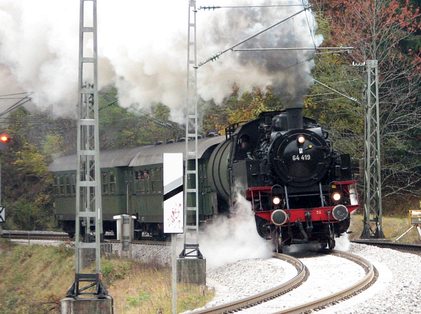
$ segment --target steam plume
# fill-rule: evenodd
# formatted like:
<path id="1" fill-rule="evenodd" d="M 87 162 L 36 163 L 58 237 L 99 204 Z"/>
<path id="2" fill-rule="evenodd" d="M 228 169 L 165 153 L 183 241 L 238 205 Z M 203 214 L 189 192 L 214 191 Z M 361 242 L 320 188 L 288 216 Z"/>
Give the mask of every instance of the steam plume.
<path id="1" fill-rule="evenodd" d="M 118 88 L 120 103 L 124 106 L 135 104 L 146 107 L 153 102 L 162 102 L 171 107 L 175 116 L 183 109 L 185 100 L 187 8 L 187 0 L 163 1 L 108 0 L 98 2 L 98 20 L 99 72 L 100 88 L 113 83 Z M 78 39 L 79 1 L 71 0 L 1 0 L 0 7 L 0 94 L 22 91 L 34 91 L 34 101 L 40 107 L 53 107 L 56 114 L 74 114 L 77 99 Z M 293 52 L 230 52 L 222 56 L 215 62 L 207 64 L 199 69 L 199 94 L 205 99 L 213 98 L 218 102 L 231 92 L 231 87 L 234 82 L 244 90 L 254 86 L 264 87 L 270 85 L 294 105 L 312 82 L 310 74 L 312 66 L 311 53 Z M 205 59 L 268 26 L 302 9 L 296 6 L 291 7 L 200 10 L 197 15 L 198 35 L 198 61 Z M 314 32 L 315 23 L 310 11 L 305 12 L 246 43 L 242 47 L 306 47 L 320 44 L 320 37 L 314 44 L 309 28 Z M 269 3 L 263 0 L 233 1 L 229 4 L 252 5 Z M 227 1 L 215 0 L 210 5 L 225 5 Z M 197 1 L 198 8 L 207 4 Z"/>
<path id="2" fill-rule="evenodd" d="M 250 203 L 243 197 L 238 194 L 235 208 L 231 209 L 231 217 L 227 218 L 223 216 L 218 216 L 212 225 L 209 225 L 200 237 L 200 248 L 207 260 L 207 267 L 212 268 L 217 267 L 245 259 L 262 258 L 269 258 L 272 253 L 272 249 L 271 242 L 265 240 L 258 235 L 254 215 L 251 209 Z"/>

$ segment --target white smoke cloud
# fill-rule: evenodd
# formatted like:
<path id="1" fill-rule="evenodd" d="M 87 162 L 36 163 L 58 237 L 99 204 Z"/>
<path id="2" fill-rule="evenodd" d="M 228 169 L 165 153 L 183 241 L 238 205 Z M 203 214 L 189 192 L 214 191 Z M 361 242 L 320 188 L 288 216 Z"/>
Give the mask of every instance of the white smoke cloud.
<path id="1" fill-rule="evenodd" d="M 186 83 L 187 0 L 162 1 L 108 0 L 98 2 L 99 87 L 112 84 L 118 87 L 120 103 L 125 107 L 135 103 L 146 107 L 153 102 L 162 102 L 171 107 L 175 116 L 184 108 Z M 0 94 L 21 91 L 34 91 L 34 102 L 40 107 L 46 108 L 52 105 L 57 114 L 74 113 L 77 99 L 79 0 L 0 0 L 0 78 L 2 82 Z M 198 92 L 203 98 L 221 101 L 229 92 L 234 81 L 244 90 L 254 86 L 264 87 L 271 84 L 294 102 L 312 82 L 310 74 L 312 63 L 302 61 L 311 58 L 311 53 L 293 51 L 289 53 L 281 52 L 262 53 L 238 52 L 228 52 L 214 62 L 206 64 L 198 70 Z M 237 9 L 199 10 L 197 14 L 198 36 L 198 62 L 202 61 L 264 28 L 285 18 L 303 8 L 289 7 L 260 9 L 256 8 Z M 309 29 L 315 25 L 313 16 L 308 11 L 293 18 L 290 23 L 284 23 L 246 43 L 241 47 L 297 47 L 314 45 Z M 229 4 L 264 4 L 266 0 L 242 1 L 233 1 Z M 214 0 L 210 5 L 226 5 L 226 1 Z M 197 7 L 208 5 L 197 0 Z"/>
<path id="2" fill-rule="evenodd" d="M 218 216 L 212 224 L 207 226 L 203 234 L 200 235 L 200 249 L 207 261 L 207 267 L 214 268 L 241 260 L 257 258 L 269 258 L 272 254 L 272 246 L 270 241 L 265 240 L 258 235 L 254 215 L 251 209 L 251 204 L 243 197 L 237 194 L 237 200 L 235 208 L 231 210 L 230 218 L 222 216 Z"/>

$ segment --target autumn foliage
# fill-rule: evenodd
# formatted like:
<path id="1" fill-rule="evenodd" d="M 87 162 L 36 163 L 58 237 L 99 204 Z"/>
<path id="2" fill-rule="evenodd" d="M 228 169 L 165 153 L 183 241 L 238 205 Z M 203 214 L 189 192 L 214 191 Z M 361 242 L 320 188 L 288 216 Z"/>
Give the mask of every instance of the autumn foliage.
<path id="1" fill-rule="evenodd" d="M 331 26 L 331 40 L 335 45 L 354 46 L 353 56 L 359 61 L 370 59 L 382 60 L 385 55 L 389 53 L 391 49 L 398 48 L 401 41 L 411 35 L 421 31 L 421 21 L 420 8 L 411 4 L 411 1 L 383 0 L 370 1 L 364 0 L 330 0 L 328 1 L 321 1 L 319 4 L 325 14 L 332 21 Z M 421 51 L 419 47 L 416 51 L 407 51 L 408 55 L 412 58 L 415 65 L 420 71 Z"/>

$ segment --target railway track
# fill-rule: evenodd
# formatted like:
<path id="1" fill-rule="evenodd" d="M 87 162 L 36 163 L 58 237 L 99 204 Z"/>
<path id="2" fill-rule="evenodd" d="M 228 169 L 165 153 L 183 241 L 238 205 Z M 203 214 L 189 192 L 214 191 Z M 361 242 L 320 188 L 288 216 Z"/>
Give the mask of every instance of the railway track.
<path id="1" fill-rule="evenodd" d="M 343 258 L 345 258 L 357 264 L 363 268 L 365 275 L 357 282 L 347 288 L 325 297 L 309 302 L 289 308 L 281 310 L 275 313 L 283 314 L 302 313 L 324 308 L 339 301 L 347 299 L 357 294 L 366 289 L 374 283 L 378 275 L 376 270 L 370 262 L 356 255 L 345 252 L 338 251 L 334 251 L 330 254 Z M 240 300 L 204 310 L 194 311 L 193 314 L 216 313 L 229 313 L 238 311 L 269 301 L 282 295 L 296 288 L 305 281 L 310 274 L 304 264 L 299 260 L 295 258 L 281 254 L 275 254 L 274 257 L 282 259 L 293 264 L 297 271 L 297 276 L 285 283 L 279 286 L 250 297 Z"/>
<path id="2" fill-rule="evenodd" d="M 10 239 L 14 239 L 37 240 L 61 240 L 63 241 L 70 240 L 68 234 L 63 232 L 43 231 L 35 231 L 13 230 L 3 230 L 1 236 L 3 238 Z"/>
<path id="3" fill-rule="evenodd" d="M 421 255 L 421 244 L 417 244 L 401 243 L 393 242 L 389 240 L 364 239 L 360 239 L 358 240 L 354 240 L 350 242 L 361 244 L 371 245 L 383 248 L 388 248 L 401 251 L 403 252 L 412 253 L 419 255 Z"/>
<path id="4" fill-rule="evenodd" d="M 377 279 L 378 273 L 374 266 L 368 261 L 360 256 L 345 252 L 339 251 L 332 251 L 331 254 L 342 258 L 345 258 L 361 266 L 364 270 L 365 274 L 363 278 L 362 278 L 352 285 L 338 292 L 322 298 L 306 303 L 290 308 L 274 313 L 278 314 L 284 314 L 303 313 L 324 308 L 339 301 L 348 299 L 353 296 L 361 292 L 371 286 Z"/>
<path id="5" fill-rule="evenodd" d="M 15 230 L 3 230 L 1 237 L 2 238 L 13 240 L 42 240 L 71 241 L 75 239 L 69 238 L 68 234 L 63 232 L 45 231 L 37 231 Z M 172 244 L 167 241 L 159 241 L 146 239 L 144 240 L 133 240 L 132 244 L 150 245 L 169 246 Z M 120 244 L 121 241 L 113 239 L 106 239 L 101 243 L 106 244 Z"/>
<path id="6" fill-rule="evenodd" d="M 309 275 L 308 269 L 300 260 L 290 256 L 278 253 L 274 253 L 274 257 L 285 261 L 289 263 L 294 266 L 297 271 L 297 275 L 286 282 L 276 287 L 246 298 L 210 308 L 196 311 L 192 312 L 195 314 L 201 314 L 228 313 L 238 311 L 245 308 L 253 306 L 272 299 L 284 294 L 294 289 L 300 285 L 306 280 Z"/>

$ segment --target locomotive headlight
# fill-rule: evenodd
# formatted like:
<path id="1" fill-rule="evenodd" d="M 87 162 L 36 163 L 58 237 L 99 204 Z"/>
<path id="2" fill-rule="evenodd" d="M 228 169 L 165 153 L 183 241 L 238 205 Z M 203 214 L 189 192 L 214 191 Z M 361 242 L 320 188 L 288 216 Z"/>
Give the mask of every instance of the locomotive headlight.
<path id="1" fill-rule="evenodd" d="M 304 144 L 305 140 L 305 137 L 303 135 L 299 135 L 297 139 L 297 142 L 300 144 Z"/>
<path id="2" fill-rule="evenodd" d="M 334 192 L 331 196 L 334 201 L 337 202 L 341 199 L 341 194 L 338 192 Z"/>
<path id="3" fill-rule="evenodd" d="M 277 196 L 273 197 L 272 201 L 274 205 L 279 205 L 281 202 L 281 198 Z"/>

